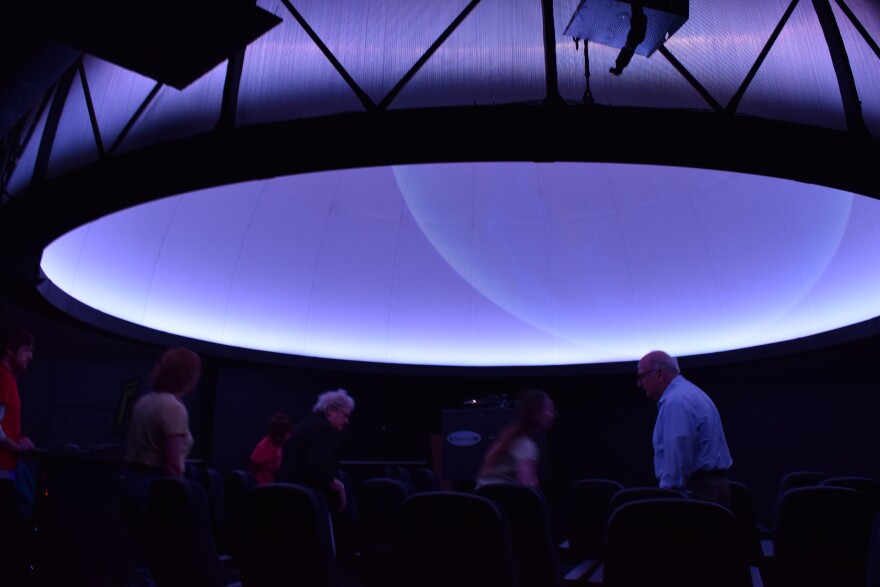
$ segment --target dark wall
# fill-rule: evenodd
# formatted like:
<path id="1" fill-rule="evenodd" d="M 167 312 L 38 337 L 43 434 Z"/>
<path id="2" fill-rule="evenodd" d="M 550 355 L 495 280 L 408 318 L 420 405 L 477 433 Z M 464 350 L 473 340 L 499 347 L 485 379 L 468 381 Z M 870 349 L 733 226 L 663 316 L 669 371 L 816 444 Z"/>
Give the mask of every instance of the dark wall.
<path id="1" fill-rule="evenodd" d="M 635 365 L 613 373 L 583 372 L 478 375 L 363 372 L 270 365 L 206 356 L 205 375 L 198 389 L 187 398 L 195 444 L 192 455 L 223 471 L 245 466 L 252 447 L 264 436 L 266 419 L 276 411 L 285 411 L 296 421 L 306 416 L 319 392 L 340 387 L 347 389 L 357 402 L 350 426 L 341 438 L 345 460 L 432 460 L 431 436 L 441 433 L 443 409 L 460 408 L 466 399 L 513 393 L 520 387 L 542 387 L 554 397 L 560 415 L 547 440 L 545 489 L 553 497 L 562 498 L 571 482 L 582 477 L 609 477 L 630 485 L 653 485 L 651 437 L 656 408 L 635 386 Z M 880 397 L 874 368 L 880 352 L 880 337 L 873 337 L 784 356 L 713 365 L 682 359 L 683 374 L 708 392 L 720 409 L 734 461 L 732 477 L 749 485 L 762 516 L 770 516 L 780 476 L 792 469 L 815 469 L 831 474 L 865 475 L 880 478 Z M 123 386 L 136 380 L 139 391 L 146 391 L 149 369 L 162 348 L 114 338 L 7 306 L 4 319 L 27 324 L 38 338 L 36 359 L 19 381 L 22 394 L 24 431 L 41 447 L 62 447 L 70 443 L 83 447 L 123 442 L 123 435 L 113 427 Z"/>

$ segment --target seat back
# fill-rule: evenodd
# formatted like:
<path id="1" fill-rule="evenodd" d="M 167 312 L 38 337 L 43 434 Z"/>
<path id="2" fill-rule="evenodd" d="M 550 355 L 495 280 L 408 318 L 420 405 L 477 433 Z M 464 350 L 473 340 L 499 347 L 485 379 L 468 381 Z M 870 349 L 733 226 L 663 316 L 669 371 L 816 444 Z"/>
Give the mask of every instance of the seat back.
<path id="1" fill-rule="evenodd" d="M 823 472 L 807 470 L 796 470 L 787 472 L 781 478 L 778 493 L 779 497 L 788 490 L 797 487 L 816 485 L 829 476 Z"/>
<path id="2" fill-rule="evenodd" d="M 223 477 L 226 520 L 228 530 L 227 537 L 227 549 L 234 565 L 239 563 L 244 502 L 247 491 L 258 485 L 257 479 L 252 473 L 242 470 L 233 470 L 226 473 Z"/>
<path id="3" fill-rule="evenodd" d="M 745 484 L 735 481 L 729 481 L 731 500 L 731 511 L 740 523 L 745 551 L 750 564 L 762 567 L 764 557 L 761 545 L 761 536 L 758 526 L 757 515 L 751 493 Z"/>
<path id="4" fill-rule="evenodd" d="M 361 552 L 362 574 L 365 586 L 381 586 L 395 584 L 397 579 L 395 574 L 397 559 L 396 545 L 398 540 L 398 513 L 400 506 L 407 497 L 413 493 L 412 488 L 400 480 L 388 478 L 374 478 L 363 481 L 358 490 L 358 499 L 360 506 L 360 514 L 358 522 L 358 534 Z"/>
<path id="5" fill-rule="evenodd" d="M 869 541 L 869 547 L 867 568 L 866 575 L 867 573 L 866 587 L 880 587 L 880 515 L 876 516 L 872 525 Z"/>
<path id="6" fill-rule="evenodd" d="M 550 523 L 549 510 L 543 494 L 539 489 L 519 484 L 498 483 L 481 486 L 475 493 L 491 500 L 501 507 L 508 519 L 517 571 L 517 579 L 519 587 L 536 587 L 553 586 L 559 582 L 559 577 Z"/>
<path id="7" fill-rule="evenodd" d="M 478 495 L 454 491 L 414 493 L 402 503 L 399 512 L 399 538 L 398 549 L 402 573 L 402 584 L 423 587 L 511 587 L 516 585 L 515 565 L 508 522 L 502 510 L 493 501 Z"/>
<path id="8" fill-rule="evenodd" d="M 626 487 L 616 492 L 612 497 L 609 503 L 609 516 L 619 507 L 624 504 L 633 501 L 645 499 L 660 498 L 687 499 L 687 495 L 683 492 L 677 489 L 667 488 L 662 488 L 655 486 L 638 486 L 634 487 Z"/>
<path id="9" fill-rule="evenodd" d="M 707 501 L 675 498 L 653 498 L 627 502 L 612 513 L 608 523 L 604 567 L 604 584 L 608 587 L 629 587 L 637 585 L 674 585 L 678 587 L 743 587 L 751 585 L 751 575 L 742 545 L 738 522 L 727 508 Z"/>
<path id="10" fill-rule="evenodd" d="M 217 469 L 205 466 L 201 470 L 201 477 L 199 481 L 205 490 L 208 500 L 212 532 L 218 551 L 222 554 L 229 554 L 229 531 L 225 503 L 225 487 L 223 477 Z"/>
<path id="11" fill-rule="evenodd" d="M 431 491 L 436 491 L 441 490 L 441 485 L 440 480 L 437 474 L 433 469 L 427 468 L 417 468 L 411 472 L 411 478 L 413 487 L 416 492 Z"/>
<path id="12" fill-rule="evenodd" d="M 873 478 L 858 476 L 839 476 L 835 477 L 829 477 L 819 482 L 819 485 L 844 487 L 856 490 L 863 494 L 868 500 L 874 508 L 876 512 L 880 513 L 880 482 Z"/>
<path id="13" fill-rule="evenodd" d="M 163 477 L 152 481 L 147 497 L 145 523 L 145 551 L 151 574 L 158 587 L 183 587 L 187 586 L 218 587 L 227 585 L 229 580 L 217 551 L 210 528 L 210 515 L 207 495 L 201 485 L 189 480 L 172 477 Z"/>
<path id="14" fill-rule="evenodd" d="M 605 531 L 610 513 L 611 498 L 624 487 L 622 483 L 613 480 L 596 478 L 576 480 L 569 490 L 569 536 L 570 556 L 576 561 L 587 559 L 600 559 L 604 554 Z"/>
<path id="15" fill-rule="evenodd" d="M 246 493 L 243 512 L 240 572 L 242 584 L 251 587 L 273 587 L 279 585 L 307 585 L 315 587 L 341 587 L 342 583 L 335 559 L 330 517 L 325 499 L 318 493 L 308 488 L 293 484 L 275 483 L 254 487 Z"/>
<path id="16" fill-rule="evenodd" d="M 854 489 L 831 486 L 809 486 L 790 489 L 781 496 L 774 525 L 774 557 L 773 583 L 775 587 L 811 586 L 860 587 L 865 585 L 871 525 L 874 517 L 874 510 L 867 498 Z"/>
<path id="17" fill-rule="evenodd" d="M 385 477 L 395 479 L 403 482 L 412 485 L 412 474 L 408 468 L 401 466 L 387 465 L 385 468 Z"/>

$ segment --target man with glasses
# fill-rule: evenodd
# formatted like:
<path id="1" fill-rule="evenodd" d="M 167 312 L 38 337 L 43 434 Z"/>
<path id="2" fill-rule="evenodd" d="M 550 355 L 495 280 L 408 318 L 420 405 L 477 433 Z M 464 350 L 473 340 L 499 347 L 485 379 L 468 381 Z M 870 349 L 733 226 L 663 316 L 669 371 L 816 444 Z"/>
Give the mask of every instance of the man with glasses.
<path id="1" fill-rule="evenodd" d="M 674 488 L 683 490 L 691 497 L 730 506 L 730 493 L 727 473 L 732 461 L 717 408 L 705 392 L 682 376 L 676 359 L 662 351 L 651 351 L 638 362 L 637 385 L 644 390 L 647 397 L 657 402 L 658 410 L 653 436 L 655 474 L 661 488 Z"/>

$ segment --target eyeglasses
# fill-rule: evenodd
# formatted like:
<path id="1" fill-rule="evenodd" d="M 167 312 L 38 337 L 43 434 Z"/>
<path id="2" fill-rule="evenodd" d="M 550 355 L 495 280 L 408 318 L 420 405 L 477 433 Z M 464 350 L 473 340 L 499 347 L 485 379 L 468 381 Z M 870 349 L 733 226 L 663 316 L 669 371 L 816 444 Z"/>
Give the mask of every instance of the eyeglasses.
<path id="1" fill-rule="evenodd" d="M 640 373 L 637 374 L 637 382 L 640 383 L 648 376 L 653 373 L 659 370 L 659 368 L 655 368 L 650 370 Z"/>

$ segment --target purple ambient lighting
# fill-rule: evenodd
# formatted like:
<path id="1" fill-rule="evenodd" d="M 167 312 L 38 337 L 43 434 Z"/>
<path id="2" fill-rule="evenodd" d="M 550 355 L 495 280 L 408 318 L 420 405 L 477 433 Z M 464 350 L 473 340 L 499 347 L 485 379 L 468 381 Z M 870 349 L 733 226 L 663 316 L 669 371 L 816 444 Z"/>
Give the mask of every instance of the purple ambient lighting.
<path id="1" fill-rule="evenodd" d="M 667 167 L 581 163 L 461 163 L 355 169 L 273 178 L 182 194 L 114 213 L 65 234 L 44 249 L 41 269 L 58 288 L 96 310 L 152 329 L 228 345 L 306 356 L 389 363 L 470 366 L 564 365 L 635 360 L 649 349 L 660 348 L 681 356 L 752 347 L 820 333 L 880 316 L 880 201 L 842 191 L 784 180 L 726 172 Z"/>

